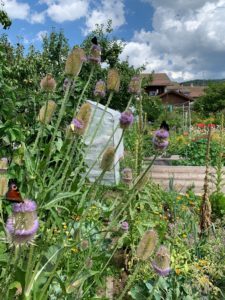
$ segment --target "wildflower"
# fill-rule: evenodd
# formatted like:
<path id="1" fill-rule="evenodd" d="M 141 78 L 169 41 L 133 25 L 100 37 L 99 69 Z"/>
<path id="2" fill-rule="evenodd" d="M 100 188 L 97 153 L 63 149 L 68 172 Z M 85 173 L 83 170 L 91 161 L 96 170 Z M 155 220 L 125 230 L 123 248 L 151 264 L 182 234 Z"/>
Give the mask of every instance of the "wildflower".
<path id="1" fill-rule="evenodd" d="M 43 105 L 40 110 L 39 113 L 38 117 L 38 121 L 39 121 L 44 124 L 49 124 L 51 121 L 53 115 L 55 111 L 57 106 L 55 102 L 53 100 L 49 100 L 48 102 L 47 100 L 47 104 Z"/>
<path id="2" fill-rule="evenodd" d="M 132 181 L 133 179 L 132 170 L 130 168 L 126 168 L 122 170 L 122 178 L 123 182 L 129 185 Z"/>
<path id="3" fill-rule="evenodd" d="M 131 111 L 126 111 L 122 113 L 121 112 L 120 123 L 120 127 L 123 129 L 125 129 L 132 125 L 133 121 L 134 121 L 134 117 Z"/>
<path id="4" fill-rule="evenodd" d="M 103 80 L 99 80 L 96 84 L 94 92 L 94 96 L 99 97 L 105 97 L 106 92 L 105 89 L 106 91 L 106 86 L 104 81 Z"/>
<path id="5" fill-rule="evenodd" d="M 74 253 L 78 253 L 79 252 L 78 248 L 74 247 L 70 249 L 72 250 L 71 251 Z"/>
<path id="6" fill-rule="evenodd" d="M 35 202 L 31 200 L 27 199 L 25 199 L 23 203 L 17 203 L 13 205 L 13 213 L 8 219 L 6 224 L 6 228 L 10 238 L 15 245 L 20 245 L 26 243 L 32 242 L 33 239 L 38 229 L 39 225 L 39 223 L 37 217 L 36 209 L 37 207 Z"/>
<path id="7" fill-rule="evenodd" d="M 84 123 L 81 121 L 75 118 L 74 118 L 71 123 L 70 127 L 72 130 L 74 132 L 78 134 L 81 132 L 82 132 L 82 131 L 84 127 Z"/>
<path id="8" fill-rule="evenodd" d="M 161 246 L 158 251 L 157 250 L 156 256 L 153 262 L 152 263 L 153 269 L 154 267 L 155 272 L 161 276 L 168 276 L 171 270 L 170 265 L 170 255 L 169 251 L 165 246 Z"/>
<path id="9" fill-rule="evenodd" d="M 141 91 L 141 80 L 139 76 L 134 76 L 131 80 L 128 87 L 128 92 L 132 94 L 139 95 L 140 95 Z"/>
<path id="10" fill-rule="evenodd" d="M 145 232 L 137 248 L 137 257 L 141 260 L 147 260 L 152 254 L 156 246 L 158 238 L 157 232 L 153 230 L 150 230 Z"/>
<path id="11" fill-rule="evenodd" d="M 98 45 L 92 43 L 92 48 L 91 46 L 90 54 L 88 58 L 90 62 L 97 64 L 100 64 L 101 60 L 101 47 Z"/>
<path id="12" fill-rule="evenodd" d="M 169 132 L 166 130 L 162 128 L 162 129 L 157 130 L 155 133 L 155 135 L 153 139 L 153 143 L 156 149 L 161 150 L 162 150 L 166 149 L 169 143 L 168 140 L 169 136 Z"/>
<path id="13" fill-rule="evenodd" d="M 175 272 L 178 276 L 181 272 L 181 270 L 177 268 L 176 270 L 175 268 Z"/>
<path id="14" fill-rule="evenodd" d="M 129 229 L 129 223 L 125 221 L 124 221 L 122 222 L 121 223 L 121 230 L 122 228 L 125 232 L 126 231 Z"/>
<path id="15" fill-rule="evenodd" d="M 109 91 L 113 91 L 118 92 L 120 87 L 120 78 L 119 73 L 117 69 L 113 68 L 114 69 L 109 69 L 107 79 L 107 88 Z"/>
<path id="16" fill-rule="evenodd" d="M 101 161 L 100 168 L 104 171 L 110 171 L 111 167 L 112 168 L 114 161 L 115 151 L 114 147 L 110 147 L 112 146 L 108 147 L 104 153 Z"/>
<path id="17" fill-rule="evenodd" d="M 67 78 L 66 77 L 63 84 L 63 88 L 64 92 L 65 92 L 67 88 L 69 83 L 70 83 L 70 80 Z"/>
<path id="18" fill-rule="evenodd" d="M 56 82 L 54 78 L 53 78 L 51 74 L 48 74 L 41 80 L 40 85 L 42 90 L 49 92 L 54 91 L 56 87 Z"/>
<path id="19" fill-rule="evenodd" d="M 84 61 L 86 61 L 86 57 L 83 49 L 79 48 L 74 48 L 67 58 L 65 68 L 65 74 L 69 76 L 78 76 L 80 72 Z"/>

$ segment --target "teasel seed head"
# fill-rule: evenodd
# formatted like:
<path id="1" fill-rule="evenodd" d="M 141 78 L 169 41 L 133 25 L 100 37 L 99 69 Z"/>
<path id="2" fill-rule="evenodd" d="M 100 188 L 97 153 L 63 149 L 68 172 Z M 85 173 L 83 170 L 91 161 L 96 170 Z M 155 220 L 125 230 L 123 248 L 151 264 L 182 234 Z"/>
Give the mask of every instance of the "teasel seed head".
<path id="1" fill-rule="evenodd" d="M 152 263 L 153 269 L 154 267 L 155 272 L 161 276 L 168 276 L 171 270 L 170 265 L 170 253 L 168 249 L 164 246 L 160 246 L 160 247 L 157 252 L 154 260 Z"/>
<path id="2" fill-rule="evenodd" d="M 89 125 L 91 117 L 92 112 L 92 108 L 90 103 L 86 102 L 80 108 L 76 116 L 74 116 L 73 120 L 70 126 L 71 130 L 75 133 L 79 135 L 84 135 Z"/>
<path id="3" fill-rule="evenodd" d="M 130 168 L 127 168 L 123 169 L 121 173 L 122 173 L 122 180 L 125 184 L 130 185 L 132 182 L 133 178 L 133 174 L 131 169 Z"/>
<path id="4" fill-rule="evenodd" d="M 100 64 L 101 62 L 101 49 L 100 45 L 92 44 L 92 46 L 90 50 L 90 54 L 88 58 L 90 62 L 94 63 L 95 64 Z"/>
<path id="5" fill-rule="evenodd" d="M 94 96 L 99 97 L 105 97 L 106 91 L 106 85 L 104 81 L 103 80 L 99 80 L 96 84 L 94 92 Z"/>
<path id="6" fill-rule="evenodd" d="M 32 242 L 37 231 L 39 226 L 39 224 L 36 211 L 37 207 L 36 203 L 33 201 L 29 199 L 25 199 L 23 203 L 17 203 L 13 205 L 13 211 L 12 215 L 8 218 L 6 225 L 6 229 L 10 239 L 15 245 L 21 245 L 25 243 L 29 243 Z"/>
<path id="7" fill-rule="evenodd" d="M 0 173 L 3 173 L 1 172 L 5 173 L 6 169 L 7 171 L 8 165 L 8 159 L 5 157 L 4 157 L 0 159 Z"/>
<path id="8" fill-rule="evenodd" d="M 51 121 L 53 115 L 55 111 L 57 106 L 55 102 L 52 100 L 48 100 L 47 103 L 42 106 L 39 112 L 38 118 L 38 122 L 39 121 L 44 124 L 49 124 Z"/>
<path id="9" fill-rule="evenodd" d="M 141 240 L 138 245 L 137 250 L 137 258 L 143 261 L 147 260 L 153 253 L 155 249 L 158 239 L 158 235 L 156 231 L 154 230 L 150 230 L 145 232 Z"/>
<path id="10" fill-rule="evenodd" d="M 86 57 L 83 49 L 79 48 L 74 48 L 67 58 L 65 68 L 65 74 L 72 77 L 74 76 L 78 76 L 80 72 L 84 61 L 86 61 Z"/>
<path id="11" fill-rule="evenodd" d="M 48 74 L 41 80 L 40 85 L 42 90 L 47 92 L 51 92 L 55 90 L 56 86 L 56 82 L 54 78 L 53 78 L 51 74 Z"/>
<path id="12" fill-rule="evenodd" d="M 120 87 L 120 76 L 118 70 L 114 68 L 110 69 L 109 68 L 107 79 L 107 88 L 109 91 L 113 91 L 118 92 Z"/>
<path id="13" fill-rule="evenodd" d="M 134 117 L 131 111 L 124 111 L 126 112 L 122 112 L 120 118 L 120 126 L 122 129 L 126 129 L 131 126 L 134 120 Z"/>
<path id="14" fill-rule="evenodd" d="M 137 96 L 141 94 L 141 80 L 140 76 L 134 76 L 131 80 L 128 87 L 128 92 L 131 94 L 137 95 Z"/>
<path id="15" fill-rule="evenodd" d="M 0 159 L 0 196 L 5 196 L 6 193 L 8 189 L 8 178 L 6 174 L 7 173 L 8 163 L 8 159 L 4 157 Z"/>
<path id="16" fill-rule="evenodd" d="M 114 162 L 115 152 L 115 148 L 111 146 L 109 147 L 108 147 L 104 153 L 101 161 L 100 168 L 104 171 L 110 171 L 113 166 Z"/>

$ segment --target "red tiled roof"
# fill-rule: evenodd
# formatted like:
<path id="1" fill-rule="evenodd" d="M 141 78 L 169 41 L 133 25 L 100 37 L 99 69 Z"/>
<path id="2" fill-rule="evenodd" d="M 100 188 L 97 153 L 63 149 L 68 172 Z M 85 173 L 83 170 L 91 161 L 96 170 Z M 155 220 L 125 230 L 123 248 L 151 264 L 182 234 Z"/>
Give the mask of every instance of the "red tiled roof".
<path id="1" fill-rule="evenodd" d="M 149 84 L 149 86 L 167 86 L 172 84 L 172 83 L 166 73 L 158 73 L 146 74 L 146 73 L 141 75 L 144 77 L 150 76 L 152 77 L 152 81 Z"/>
<path id="2" fill-rule="evenodd" d="M 206 87 L 202 86 L 184 86 L 177 84 L 173 84 L 172 86 L 168 86 L 167 89 L 168 91 L 172 91 L 172 90 L 183 93 L 191 98 L 197 98 L 202 96 L 206 93 L 204 91 Z"/>

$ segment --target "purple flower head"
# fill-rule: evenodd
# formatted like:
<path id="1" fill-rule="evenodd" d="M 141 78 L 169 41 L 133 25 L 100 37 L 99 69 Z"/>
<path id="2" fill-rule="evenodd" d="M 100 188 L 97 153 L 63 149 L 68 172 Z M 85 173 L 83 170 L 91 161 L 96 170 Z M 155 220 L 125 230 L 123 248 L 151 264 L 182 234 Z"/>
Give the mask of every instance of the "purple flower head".
<path id="1" fill-rule="evenodd" d="M 65 78 L 63 85 L 63 89 L 65 92 L 70 81 L 68 78 Z"/>
<path id="2" fill-rule="evenodd" d="M 123 231 L 128 231 L 129 229 L 129 223 L 125 221 L 124 221 L 122 222 L 121 223 L 121 229 L 125 230 Z"/>
<path id="3" fill-rule="evenodd" d="M 164 246 L 160 246 L 160 247 L 157 252 L 154 260 L 152 263 L 153 269 L 154 267 L 155 272 L 161 276 L 168 276 L 171 270 L 170 265 L 170 254 L 168 249 Z"/>
<path id="4" fill-rule="evenodd" d="M 28 212 L 32 212 L 36 211 L 37 207 L 36 203 L 34 203 L 36 202 L 29 199 L 25 199 L 24 202 L 20 203 L 17 203 L 13 205 L 13 209 L 12 207 L 14 213 L 19 213 L 19 212 L 23 213 Z"/>
<path id="5" fill-rule="evenodd" d="M 103 97 L 105 97 L 106 91 L 106 85 L 104 81 L 103 80 L 99 80 L 96 84 L 94 92 L 94 96 Z"/>
<path id="6" fill-rule="evenodd" d="M 92 46 L 90 52 L 89 58 L 88 58 L 90 62 L 91 62 L 99 64 L 101 61 L 101 47 L 98 45 L 92 44 Z"/>
<path id="7" fill-rule="evenodd" d="M 6 229 L 10 238 L 12 242 L 18 245 L 31 242 L 33 239 L 38 229 L 39 225 L 39 223 L 37 217 L 36 209 L 37 207 L 35 202 L 31 200 L 27 199 L 22 203 L 14 204 L 13 209 L 13 213 L 8 219 L 6 225 Z"/>
<path id="8" fill-rule="evenodd" d="M 131 111 L 124 111 L 126 112 L 122 112 L 120 118 L 120 127 L 124 129 L 128 128 L 131 124 L 132 126 L 133 120 L 134 122 L 134 117 Z"/>
<path id="9" fill-rule="evenodd" d="M 155 136 L 162 139 L 166 139 L 169 138 L 169 132 L 167 130 L 163 129 L 160 129 L 155 132 Z"/>
<path id="10" fill-rule="evenodd" d="M 74 118 L 71 123 L 71 129 L 74 131 L 81 129 L 83 129 L 84 125 L 82 121 L 81 121 L 76 118 Z"/>
<path id="11" fill-rule="evenodd" d="M 164 276 L 162 277 L 167 276 L 168 276 L 171 271 L 171 268 L 162 269 L 160 268 L 153 262 L 152 265 L 155 271 L 159 276 Z"/>
<path id="12" fill-rule="evenodd" d="M 163 140 L 159 139 L 156 137 L 154 137 L 153 140 L 154 147 L 159 150 L 164 150 L 168 147 L 169 143 L 169 141 L 167 140 Z"/>

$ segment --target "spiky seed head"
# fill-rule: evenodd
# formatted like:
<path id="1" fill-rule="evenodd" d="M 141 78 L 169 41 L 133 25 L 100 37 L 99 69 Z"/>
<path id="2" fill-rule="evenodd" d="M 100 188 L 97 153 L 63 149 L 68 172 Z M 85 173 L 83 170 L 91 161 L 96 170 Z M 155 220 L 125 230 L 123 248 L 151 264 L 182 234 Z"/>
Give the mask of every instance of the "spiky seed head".
<path id="1" fill-rule="evenodd" d="M 79 48 L 74 48 L 67 58 L 65 68 L 65 74 L 72 77 L 73 76 L 78 76 L 80 72 L 84 61 L 86 61 L 86 57 L 83 49 Z"/>
<path id="2" fill-rule="evenodd" d="M 51 74 L 48 74 L 41 80 L 40 85 L 42 90 L 47 92 L 51 92 L 55 90 L 56 86 L 56 82 L 54 78 L 53 78 Z"/>
<path id="3" fill-rule="evenodd" d="M 131 80 L 128 87 L 128 92 L 135 95 L 140 95 L 141 91 L 141 80 L 140 76 L 134 76 Z"/>
<path id="4" fill-rule="evenodd" d="M 146 260 L 151 256 L 155 249 L 158 239 L 158 235 L 156 231 L 154 230 L 150 230 L 145 232 L 141 240 L 138 245 L 137 250 L 137 257 L 141 260 L 145 261 Z"/>
<path id="5" fill-rule="evenodd" d="M 8 179 L 6 175 L 2 174 L 0 174 L 0 196 L 5 196 L 6 193 L 8 189 Z"/>
<path id="6" fill-rule="evenodd" d="M 109 68 L 107 79 L 107 88 L 109 91 L 113 91 L 118 92 L 120 87 L 120 76 L 118 70 L 114 68 L 110 69 Z"/>
<path id="7" fill-rule="evenodd" d="M 101 161 L 100 168 L 104 171 L 110 171 L 114 163 L 115 152 L 115 148 L 110 146 L 111 147 L 108 147 L 104 153 Z"/>
<path id="8" fill-rule="evenodd" d="M 7 170 L 8 166 L 8 159 L 5 157 L 4 157 L 0 159 L 0 171 L 3 170 Z"/>
<path id="9" fill-rule="evenodd" d="M 49 124 L 51 121 L 53 115 L 55 111 L 57 106 L 55 102 L 52 100 L 48 100 L 46 104 L 43 105 L 39 112 L 38 118 L 38 122 L 39 121 L 44 124 Z"/>
<path id="10" fill-rule="evenodd" d="M 105 97 L 106 91 L 106 85 L 104 81 L 103 80 L 99 80 L 96 84 L 95 86 L 94 95 L 94 96 L 99 97 Z"/>
<path id="11" fill-rule="evenodd" d="M 171 271 L 170 266 L 170 253 L 167 247 L 161 245 L 157 252 L 154 260 L 152 264 L 153 268 L 154 268 L 155 272 L 161 276 L 165 276 L 169 275 L 170 271 Z"/>
<path id="12" fill-rule="evenodd" d="M 72 127 L 71 128 L 73 132 L 79 135 L 84 135 L 89 125 L 91 117 L 92 112 L 92 108 L 90 103 L 86 102 L 80 108 L 76 116 L 75 115 L 71 124 Z"/>

